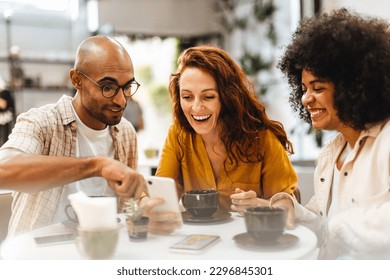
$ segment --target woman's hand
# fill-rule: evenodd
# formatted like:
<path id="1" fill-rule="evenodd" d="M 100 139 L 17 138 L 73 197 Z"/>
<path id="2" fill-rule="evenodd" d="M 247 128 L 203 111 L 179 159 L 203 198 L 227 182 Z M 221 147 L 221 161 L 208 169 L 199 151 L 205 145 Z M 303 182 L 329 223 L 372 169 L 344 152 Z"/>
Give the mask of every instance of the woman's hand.
<path id="1" fill-rule="evenodd" d="M 238 212 L 242 216 L 245 209 L 251 207 L 256 207 L 269 206 L 282 208 L 286 211 L 287 215 L 286 225 L 288 229 L 293 229 L 294 227 L 295 214 L 293 202 L 290 198 L 286 198 L 278 199 L 270 205 L 270 201 L 264 199 L 258 198 L 256 192 L 252 191 L 246 192 L 236 187 L 235 193 L 230 196 L 232 203 L 231 209 Z"/>
<path id="2" fill-rule="evenodd" d="M 230 196 L 232 203 L 231 209 L 238 212 L 242 216 L 245 209 L 250 207 L 265 206 L 269 206 L 269 201 L 264 199 L 258 198 L 256 192 L 252 190 L 246 192 L 236 187 L 235 192 L 235 193 Z"/>
<path id="3" fill-rule="evenodd" d="M 158 212 L 154 211 L 153 208 L 164 203 L 164 200 L 161 198 L 154 198 L 144 197 L 142 200 L 141 205 L 143 208 L 143 215 L 148 216 L 149 220 L 148 231 L 153 233 L 162 234 L 170 234 L 178 228 L 182 226 L 182 223 L 180 218 L 180 214 L 173 212 L 162 212 L 158 211 Z"/>

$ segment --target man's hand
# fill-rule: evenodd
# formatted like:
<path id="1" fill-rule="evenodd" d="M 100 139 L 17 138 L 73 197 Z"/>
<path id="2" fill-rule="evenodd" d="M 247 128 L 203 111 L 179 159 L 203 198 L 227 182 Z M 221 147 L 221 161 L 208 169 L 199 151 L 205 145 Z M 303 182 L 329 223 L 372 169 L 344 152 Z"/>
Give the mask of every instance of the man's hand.
<path id="1" fill-rule="evenodd" d="M 119 197 L 133 197 L 136 199 L 140 198 L 143 193 L 147 193 L 146 182 L 144 176 L 127 166 L 116 160 L 108 158 L 103 158 L 103 161 L 99 176 L 103 177 L 107 180 L 109 185 L 115 192 Z"/>

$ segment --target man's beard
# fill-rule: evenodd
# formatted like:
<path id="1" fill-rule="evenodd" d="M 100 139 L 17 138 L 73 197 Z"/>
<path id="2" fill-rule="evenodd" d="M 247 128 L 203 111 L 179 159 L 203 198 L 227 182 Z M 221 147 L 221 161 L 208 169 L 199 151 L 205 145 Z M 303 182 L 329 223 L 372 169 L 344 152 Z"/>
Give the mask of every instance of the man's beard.
<path id="1" fill-rule="evenodd" d="M 98 113 L 94 111 L 88 110 L 89 115 L 90 115 L 95 119 L 109 126 L 117 125 L 121 120 L 123 113 L 120 116 L 108 117 L 102 113 Z"/>

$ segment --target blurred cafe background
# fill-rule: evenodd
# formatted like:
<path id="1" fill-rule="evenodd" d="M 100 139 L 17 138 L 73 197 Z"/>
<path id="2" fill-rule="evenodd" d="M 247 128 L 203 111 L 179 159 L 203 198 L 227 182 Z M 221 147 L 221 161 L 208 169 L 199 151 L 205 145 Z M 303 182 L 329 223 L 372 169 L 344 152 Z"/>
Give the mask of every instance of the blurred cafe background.
<path id="1" fill-rule="evenodd" d="M 69 81 L 68 74 L 73 65 L 76 48 L 83 39 L 94 34 L 104 34 L 116 37 L 128 50 L 133 60 L 136 78 L 143 85 L 134 97 L 142 107 L 143 129 L 138 132 L 139 138 L 140 172 L 152 175 L 171 120 L 169 93 L 167 89 L 170 74 L 175 70 L 177 57 L 181 50 L 199 44 L 212 44 L 224 48 L 239 62 L 254 82 L 270 117 L 283 123 L 294 145 L 295 153 L 291 158 L 298 173 L 303 204 L 312 196 L 312 177 L 316 155 L 323 142 L 332 137 L 333 133 L 313 131 L 292 112 L 288 103 L 288 84 L 275 66 L 297 23 L 301 18 L 322 11 L 329 11 L 335 8 L 345 7 L 367 14 L 390 19 L 390 2 L 379 0 L 171 0 L 22 0 L 0 1 L 0 77 L 9 89 L 14 102 L 13 119 L 8 126 L 0 124 L 0 128 L 8 134 L 17 115 L 31 108 L 54 102 L 63 94 L 73 95 L 74 91 Z M 5 190 L 0 195 L 0 243 L 4 237 L 7 227 L 10 200 Z M 0 139 L 0 144 L 6 139 Z"/>

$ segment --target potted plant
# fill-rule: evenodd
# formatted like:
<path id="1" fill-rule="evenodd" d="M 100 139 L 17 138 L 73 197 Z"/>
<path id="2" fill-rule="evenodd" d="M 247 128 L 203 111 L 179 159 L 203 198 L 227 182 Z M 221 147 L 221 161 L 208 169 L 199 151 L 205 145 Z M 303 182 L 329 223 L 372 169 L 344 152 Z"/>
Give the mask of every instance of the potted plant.
<path id="1" fill-rule="evenodd" d="M 142 212 L 142 207 L 140 207 L 137 200 L 131 198 L 124 201 L 124 207 L 123 209 L 126 216 L 126 223 L 130 240 L 143 240 L 147 238 L 147 234 L 149 218 L 142 215 L 143 211 Z"/>

